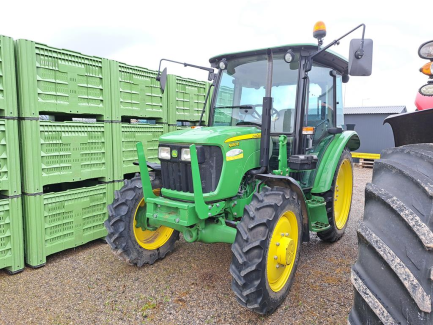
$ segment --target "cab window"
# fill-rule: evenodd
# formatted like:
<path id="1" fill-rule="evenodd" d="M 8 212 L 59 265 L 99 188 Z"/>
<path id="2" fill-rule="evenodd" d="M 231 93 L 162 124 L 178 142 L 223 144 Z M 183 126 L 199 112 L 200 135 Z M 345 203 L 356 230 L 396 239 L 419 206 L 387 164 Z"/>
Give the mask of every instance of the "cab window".
<path id="1" fill-rule="evenodd" d="M 334 127 L 335 104 L 334 93 L 334 78 L 330 74 L 331 69 L 318 66 L 313 66 L 312 70 L 309 73 L 308 107 L 306 117 L 306 125 L 315 127 L 315 133 L 313 143 L 314 144 L 320 141 L 323 137 L 327 135 L 327 129 Z"/>

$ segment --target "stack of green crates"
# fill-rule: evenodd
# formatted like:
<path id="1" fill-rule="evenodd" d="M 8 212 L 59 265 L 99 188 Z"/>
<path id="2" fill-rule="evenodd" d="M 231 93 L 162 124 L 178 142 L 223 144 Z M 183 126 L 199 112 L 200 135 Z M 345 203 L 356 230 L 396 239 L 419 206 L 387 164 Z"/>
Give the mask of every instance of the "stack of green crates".
<path id="1" fill-rule="evenodd" d="M 10 273 L 16 273 L 22 270 L 24 265 L 23 228 L 21 198 L 21 187 L 18 132 L 18 120 L 17 99 L 15 66 L 14 43 L 12 39 L 4 36 L 0 36 L 0 269 L 4 268 Z"/>
<path id="2" fill-rule="evenodd" d="M 17 56 L 21 153 L 25 250 L 27 264 L 36 267 L 46 264 L 46 256 L 59 251 L 81 245 L 92 240 L 104 237 L 106 233 L 103 223 L 107 216 L 106 205 L 112 202 L 114 189 L 113 178 L 113 152 L 112 117 L 110 87 L 110 64 L 108 60 L 85 55 L 75 52 L 58 49 L 26 40 L 18 40 L 16 44 Z M 40 114 L 50 117 L 47 121 L 40 120 Z M 78 117 L 80 121 L 71 121 Z"/>
<path id="3" fill-rule="evenodd" d="M 207 93 L 209 89 L 210 85 L 208 82 L 189 79 L 173 75 L 168 75 L 166 88 L 167 104 L 169 131 L 172 131 L 187 128 L 193 125 L 198 125 L 201 116 Z M 209 96 L 202 122 L 206 124 L 208 117 L 211 97 Z"/>
<path id="4" fill-rule="evenodd" d="M 169 75 L 165 92 L 161 92 L 156 71 L 56 48 L 26 40 L 15 41 L 8 37 L 0 36 L 0 268 L 15 273 L 23 269 L 25 262 L 32 267 L 44 266 L 48 255 L 105 237 L 106 230 L 103 224 L 107 217 L 107 206 L 114 200 L 114 191 L 123 186 L 123 180 L 138 172 L 136 142 L 143 142 L 147 161 L 158 162 L 158 149 L 159 137 L 164 133 L 198 124 L 210 83 Z M 208 102 L 202 123 L 207 123 L 210 102 Z"/>
<path id="5" fill-rule="evenodd" d="M 117 62 L 111 60 L 111 82 L 112 114 L 115 121 L 112 123 L 113 133 L 114 178 L 116 183 L 123 182 L 124 178 L 129 178 L 140 170 L 137 165 L 132 164 L 137 160 L 136 143 L 140 141 L 143 143 L 147 160 L 151 162 L 158 162 L 158 140 L 161 135 L 168 131 L 167 118 L 167 95 L 161 91 L 159 82 L 156 80 L 157 72 L 140 67 L 132 66 Z M 132 124 L 131 120 L 137 120 Z"/>
<path id="6" fill-rule="evenodd" d="M 233 103 L 234 89 L 230 87 L 225 86 L 221 86 L 219 90 L 218 100 L 216 104 L 215 105 L 216 107 L 221 106 L 229 106 L 233 105 Z M 230 123 L 230 122 L 232 118 L 232 111 L 231 107 L 226 109 L 222 108 L 223 109 L 217 109 L 215 113 L 215 120 L 219 122 L 216 123 L 221 123 L 224 125 L 229 125 L 225 123 Z"/>

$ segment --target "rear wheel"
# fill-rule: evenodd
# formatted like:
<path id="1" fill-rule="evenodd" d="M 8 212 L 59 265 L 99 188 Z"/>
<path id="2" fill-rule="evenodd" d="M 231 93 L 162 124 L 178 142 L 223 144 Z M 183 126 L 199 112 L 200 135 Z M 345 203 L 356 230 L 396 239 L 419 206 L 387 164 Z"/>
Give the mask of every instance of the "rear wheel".
<path id="1" fill-rule="evenodd" d="M 115 198 L 112 204 L 108 206 L 109 216 L 104 224 L 108 231 L 106 241 L 111 247 L 114 253 L 122 259 L 131 264 L 139 266 L 146 264 L 153 264 L 156 260 L 164 258 L 166 254 L 172 251 L 175 243 L 179 238 L 179 232 L 170 228 L 162 226 L 153 231 L 136 227 L 136 217 L 141 213 L 145 213 L 146 206 L 142 188 L 142 183 L 139 175 L 130 180 L 125 180 L 125 184 L 120 190 L 115 192 Z M 157 178 L 152 181 L 153 190 L 156 195 L 160 195 L 160 182 Z"/>
<path id="2" fill-rule="evenodd" d="M 316 233 L 321 240 L 329 242 L 334 242 L 338 240 L 343 236 L 348 223 L 351 205 L 353 188 L 353 164 L 351 155 L 349 150 L 345 148 L 340 157 L 334 176 L 331 190 L 327 192 L 323 195 L 325 199 L 328 219 L 330 226 L 331 227 L 327 230 Z"/>
<path id="3" fill-rule="evenodd" d="M 238 231 L 232 247 L 233 256 L 230 271 L 233 277 L 232 288 L 240 304 L 260 314 L 268 314 L 273 312 L 282 302 L 287 295 L 293 282 L 299 257 L 302 234 L 301 210 L 299 200 L 296 193 L 290 189 L 277 187 L 272 188 L 264 187 L 260 193 L 254 194 L 252 201 L 245 209 L 243 218 L 237 227 Z"/>
<path id="4" fill-rule="evenodd" d="M 433 144 L 413 144 L 385 150 L 374 165 L 372 183 L 366 186 L 364 218 L 358 231 L 358 259 L 352 270 L 351 278 L 354 288 L 354 304 L 349 316 L 349 324 L 433 324 L 432 314 L 433 246 Z"/>

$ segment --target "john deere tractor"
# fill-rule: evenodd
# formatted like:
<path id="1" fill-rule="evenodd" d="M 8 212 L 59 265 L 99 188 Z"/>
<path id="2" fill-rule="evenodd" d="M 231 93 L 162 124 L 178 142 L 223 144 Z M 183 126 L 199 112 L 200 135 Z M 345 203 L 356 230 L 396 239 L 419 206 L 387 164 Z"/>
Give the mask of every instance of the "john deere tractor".
<path id="1" fill-rule="evenodd" d="M 214 89 L 212 99 L 208 125 L 164 134 L 159 139 L 159 164 L 147 162 L 141 141 L 137 145 L 140 175 L 126 181 L 124 187 L 116 192 L 114 201 L 109 207 L 109 218 L 105 224 L 108 231 L 107 240 L 115 253 L 130 264 L 140 266 L 153 263 L 172 251 L 181 232 L 186 242 L 231 243 L 233 256 L 230 271 L 233 277 L 232 288 L 240 304 L 260 314 L 272 313 L 287 295 L 294 279 L 302 243 L 309 241 L 311 231 L 324 241 L 335 242 L 342 237 L 346 229 L 351 205 L 353 181 L 351 152 L 360 146 L 359 136 L 353 131 L 343 131 L 342 83 L 349 81 L 349 76 L 371 75 L 372 62 L 372 41 L 364 38 L 351 40 L 349 61 L 328 49 L 344 37 L 365 25 L 360 25 L 326 46 L 322 46 L 326 30 L 323 22 L 315 24 L 313 35 L 318 39 L 318 44 L 298 44 L 219 55 L 210 59 L 211 68 L 185 65 L 207 70 Z M 165 70 L 158 78 L 164 90 L 166 75 Z"/>

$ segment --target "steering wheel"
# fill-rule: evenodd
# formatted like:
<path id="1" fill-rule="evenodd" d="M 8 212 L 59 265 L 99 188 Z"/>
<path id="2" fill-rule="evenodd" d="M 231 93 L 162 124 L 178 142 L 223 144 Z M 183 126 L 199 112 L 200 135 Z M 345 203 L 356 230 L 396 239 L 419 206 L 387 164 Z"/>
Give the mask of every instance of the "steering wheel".
<path id="1" fill-rule="evenodd" d="M 248 106 L 252 107 L 252 112 L 250 113 L 248 113 L 248 109 L 245 109 L 245 114 L 251 114 L 251 117 L 258 120 L 262 120 L 262 114 L 259 113 L 256 109 L 256 107 L 261 107 L 264 105 L 262 104 L 256 104 L 252 105 L 249 104 L 244 106 Z M 275 116 L 275 120 L 279 119 L 280 117 L 279 111 L 274 108 L 272 108 L 271 113 L 271 117 L 274 116 Z M 238 125 L 252 124 L 261 126 L 261 124 L 259 123 L 247 121 L 242 121 L 235 124 Z"/>
<path id="2" fill-rule="evenodd" d="M 326 119 L 324 120 L 315 126 L 315 128 L 317 128 L 326 122 L 328 122 L 329 124 L 330 120 L 328 119 Z"/>

